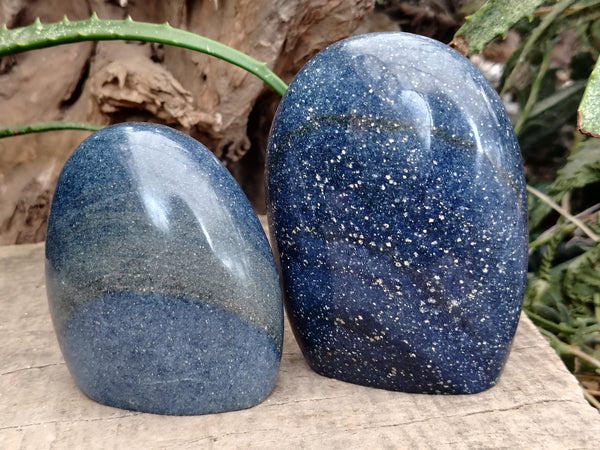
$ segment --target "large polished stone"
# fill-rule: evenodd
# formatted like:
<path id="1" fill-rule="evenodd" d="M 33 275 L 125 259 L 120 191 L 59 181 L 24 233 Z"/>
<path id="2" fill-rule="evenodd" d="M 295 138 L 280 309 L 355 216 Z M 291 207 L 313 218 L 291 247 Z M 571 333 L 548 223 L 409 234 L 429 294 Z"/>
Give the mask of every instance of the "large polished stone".
<path id="1" fill-rule="evenodd" d="M 285 300 L 296 336 L 311 367 L 320 374 L 355 383 L 394 390 L 428 393 L 476 393 L 495 384 L 504 365 L 518 321 L 524 290 L 527 260 L 526 196 L 523 169 L 517 140 L 500 98 L 482 75 L 465 57 L 440 43 L 427 38 L 404 33 L 381 33 L 350 38 L 332 45 L 312 59 L 294 79 L 280 105 L 271 132 L 268 154 L 268 212 L 283 274 Z"/>
<path id="2" fill-rule="evenodd" d="M 202 145 L 184 134 L 164 126 L 140 123 L 112 126 L 90 136 L 75 151 L 62 170 L 52 203 L 46 246 L 47 291 L 56 334 L 69 369 L 77 385 L 92 399 L 112 406 L 148 412 L 168 414 L 200 414 L 247 408 L 263 400 L 272 389 L 277 375 L 281 353 L 283 326 L 281 293 L 275 264 L 266 236 L 246 197 L 224 166 Z"/>

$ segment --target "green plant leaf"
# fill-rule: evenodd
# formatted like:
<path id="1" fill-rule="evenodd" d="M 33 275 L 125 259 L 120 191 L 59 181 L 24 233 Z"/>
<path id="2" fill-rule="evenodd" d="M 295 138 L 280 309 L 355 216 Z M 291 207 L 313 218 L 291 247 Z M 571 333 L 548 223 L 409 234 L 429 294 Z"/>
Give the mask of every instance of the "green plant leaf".
<path id="1" fill-rule="evenodd" d="M 518 73 L 523 63 L 524 64 L 537 43 L 541 42 L 548 41 L 554 33 L 553 29 L 556 23 L 560 23 L 559 17 L 569 9 L 576 0 L 560 0 L 554 4 L 546 15 L 545 14 L 538 26 L 535 27 L 522 46 L 517 60 L 507 76 L 503 77 L 502 87 L 500 88 L 501 95 L 505 93 L 507 89 L 513 86 L 513 82 Z"/>
<path id="2" fill-rule="evenodd" d="M 539 316 L 545 318 L 543 319 L 549 320 L 558 324 L 561 322 L 561 316 L 557 310 L 555 309 L 540 303 L 532 305 L 531 311 Z"/>
<path id="3" fill-rule="evenodd" d="M 61 130 L 65 130 L 69 129 L 76 130 L 97 131 L 103 128 L 105 126 L 82 122 L 62 121 L 51 121 L 47 122 L 34 122 L 22 125 L 20 124 L 15 125 L 5 128 L 0 128 L 0 138 L 23 135 L 26 134 L 46 131 Z"/>
<path id="4" fill-rule="evenodd" d="M 531 155 L 535 155 L 542 147 L 552 145 L 556 141 L 559 130 L 566 124 L 573 124 L 576 118 L 576 112 L 586 86 L 586 81 L 578 80 L 566 87 L 561 88 L 543 99 L 539 99 L 530 111 L 529 115 L 519 131 L 518 135 L 520 147 L 527 160 Z"/>
<path id="5" fill-rule="evenodd" d="M 537 197 L 532 194 L 528 194 L 528 210 L 529 214 L 528 223 L 530 233 L 537 229 L 546 216 L 553 210 L 548 204 L 542 201 Z M 547 193 L 550 186 L 550 182 L 546 181 L 535 184 L 535 186 L 541 191 Z"/>
<path id="6" fill-rule="evenodd" d="M 583 134 L 597 138 L 600 137 L 600 59 L 598 59 L 590 77 L 578 110 L 578 130 Z"/>
<path id="7" fill-rule="evenodd" d="M 532 186 L 526 184 L 526 188 L 529 194 L 533 194 L 545 203 L 546 203 L 562 216 L 570 221 L 576 225 L 595 242 L 600 241 L 600 237 L 595 233 L 582 221 L 576 217 L 572 215 L 569 211 L 561 206 L 549 196 L 540 191 Z"/>
<path id="8" fill-rule="evenodd" d="M 257 76 L 282 96 L 287 89 L 287 85 L 263 63 L 241 52 L 221 43 L 193 33 L 175 28 L 167 24 L 156 24 L 134 21 L 130 18 L 123 20 L 101 20 L 94 13 L 89 19 L 81 21 L 69 21 L 66 17 L 60 22 L 49 24 L 42 24 L 39 19 L 29 26 L 9 30 L 4 24 L 0 30 L 0 56 L 69 43 L 86 41 L 113 40 L 135 40 L 161 43 L 185 48 L 211 55 L 240 67 Z"/>
<path id="9" fill-rule="evenodd" d="M 574 6 L 574 7 L 567 11 L 565 15 L 561 20 L 554 23 L 551 32 L 555 34 L 565 30 L 573 30 L 585 25 L 596 20 L 600 19 L 600 1 L 596 0 L 589 0 L 583 1 L 579 0 Z"/>
<path id="10" fill-rule="evenodd" d="M 471 16 L 467 17 L 466 22 L 457 32 L 451 44 L 464 54 L 469 54 L 479 52 L 483 49 L 485 45 L 498 36 L 505 35 L 514 24 L 524 17 L 529 17 L 531 21 L 534 12 L 538 6 L 542 4 L 545 0 L 488 0 L 476 13 Z"/>
<path id="11" fill-rule="evenodd" d="M 567 192 L 576 188 L 581 188 L 589 184 L 600 181 L 600 141 L 593 139 L 587 139 L 575 153 L 571 155 L 563 168 L 558 171 L 556 178 L 549 190 L 551 194 L 556 195 Z"/>
<path id="12" fill-rule="evenodd" d="M 593 307 L 594 303 L 594 294 L 600 291 L 600 282 L 598 276 L 600 269 L 600 246 L 596 245 L 588 250 L 583 254 L 572 260 L 565 272 L 562 282 L 564 291 L 574 304 L 583 303 Z"/>
<path id="13" fill-rule="evenodd" d="M 537 102 L 530 112 L 529 118 L 533 121 L 537 119 L 542 122 L 547 122 L 551 112 L 554 112 L 555 117 L 557 115 L 563 116 L 563 120 L 561 124 L 565 122 L 564 116 L 570 113 L 574 113 L 575 108 L 566 108 L 562 105 L 566 103 L 571 104 L 575 101 L 579 102 L 584 91 L 585 90 L 586 82 L 582 80 L 578 80 L 573 82 L 569 85 L 556 91 L 549 96 Z M 553 123 L 553 125 L 558 126 L 558 123 Z M 556 112 L 558 107 L 559 111 Z"/>

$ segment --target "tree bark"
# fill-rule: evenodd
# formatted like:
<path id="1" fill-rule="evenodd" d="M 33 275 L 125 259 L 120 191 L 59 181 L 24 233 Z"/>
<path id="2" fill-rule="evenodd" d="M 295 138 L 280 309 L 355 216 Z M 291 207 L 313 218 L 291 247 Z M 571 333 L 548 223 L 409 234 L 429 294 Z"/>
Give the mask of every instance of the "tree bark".
<path id="1" fill-rule="evenodd" d="M 0 124 L 5 126 L 39 120 L 75 120 L 106 124 L 128 121 L 146 121 L 169 124 L 200 140 L 227 165 L 246 191 L 257 210 L 264 211 L 264 197 L 262 185 L 265 142 L 278 96 L 259 79 L 241 69 L 210 56 L 179 48 L 139 42 L 112 41 L 72 44 L 5 57 L 0 62 Z M 43 1 L 5 0 L 0 5 L 0 22 L 12 27 L 28 25 L 38 16 L 44 23 L 59 21 L 65 14 L 72 20 L 86 19 L 94 10 L 102 19 L 121 19 L 130 15 L 134 20 L 170 24 L 217 40 L 263 61 L 288 82 L 307 60 L 324 47 L 351 34 L 373 7 L 374 0 L 175 0 L 171 1 L 97 0 L 47 0 Z M 78 131 L 58 131 L 0 140 L 0 244 L 34 242 L 44 239 L 50 200 L 59 172 L 70 153 L 89 133 Z"/>

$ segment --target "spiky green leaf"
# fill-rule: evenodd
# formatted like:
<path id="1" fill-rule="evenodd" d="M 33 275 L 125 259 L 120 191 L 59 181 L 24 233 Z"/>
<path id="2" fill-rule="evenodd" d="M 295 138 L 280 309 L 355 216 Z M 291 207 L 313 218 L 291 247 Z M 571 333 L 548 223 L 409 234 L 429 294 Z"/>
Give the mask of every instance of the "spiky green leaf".
<path id="1" fill-rule="evenodd" d="M 42 24 L 39 19 L 29 26 L 12 29 L 0 28 L 0 56 L 69 43 L 86 41 L 111 40 L 135 40 L 161 43 L 190 49 L 214 56 L 244 69 L 260 78 L 282 96 L 287 89 L 287 85 L 263 63 L 247 55 L 224 44 L 190 32 L 172 27 L 167 24 L 156 24 L 134 21 L 130 18 L 123 20 L 101 20 L 94 13 L 89 19 L 81 21 L 69 21 L 64 19 L 60 22 L 48 24 Z"/>
<path id="2" fill-rule="evenodd" d="M 51 121 L 47 122 L 34 122 L 27 124 L 19 124 L 0 129 L 0 138 L 23 135 L 26 134 L 39 132 L 59 130 L 67 130 L 69 129 L 74 130 L 97 131 L 103 128 L 104 126 L 84 122 L 62 121 Z"/>

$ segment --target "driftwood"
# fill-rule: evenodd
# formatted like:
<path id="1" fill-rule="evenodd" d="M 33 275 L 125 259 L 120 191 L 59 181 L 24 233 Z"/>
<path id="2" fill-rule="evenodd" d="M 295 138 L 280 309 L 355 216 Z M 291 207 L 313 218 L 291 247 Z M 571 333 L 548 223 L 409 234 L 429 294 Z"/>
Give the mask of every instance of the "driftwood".
<path id="1" fill-rule="evenodd" d="M 208 146 L 234 173 L 259 211 L 264 209 L 262 202 L 262 162 L 265 138 L 278 97 L 258 79 L 238 68 L 209 56 L 173 47 L 117 41 L 74 44 L 25 53 L 4 58 L 0 62 L 0 124 L 5 126 L 39 120 L 75 120 L 106 124 L 132 120 L 142 120 L 169 124 L 188 133 Z M 100 18 L 124 18 L 129 14 L 135 20 L 170 24 L 220 41 L 265 62 L 288 82 L 304 63 L 320 49 L 352 33 L 373 7 L 373 0 L 202 0 L 145 1 L 109 0 L 47 0 L 40 2 L 21 0 L 3 0 L 0 4 L 0 22 L 12 27 L 27 25 L 39 16 L 43 22 L 57 22 L 66 14 L 72 21 L 87 18 L 94 10 Z M 0 244 L 43 241 L 51 195 L 61 168 L 69 154 L 89 133 L 62 131 L 0 140 Z"/>

